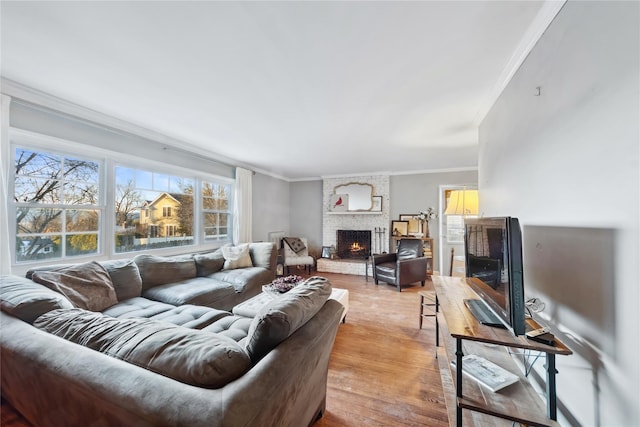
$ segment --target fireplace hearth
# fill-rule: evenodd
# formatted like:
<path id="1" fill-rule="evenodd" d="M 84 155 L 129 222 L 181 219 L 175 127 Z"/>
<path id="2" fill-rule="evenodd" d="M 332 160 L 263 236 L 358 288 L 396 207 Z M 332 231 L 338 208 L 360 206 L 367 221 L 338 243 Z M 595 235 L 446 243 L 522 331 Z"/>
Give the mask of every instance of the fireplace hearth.
<path id="1" fill-rule="evenodd" d="M 337 230 L 337 242 L 336 253 L 339 258 L 344 259 L 367 259 L 371 253 L 371 230 Z"/>

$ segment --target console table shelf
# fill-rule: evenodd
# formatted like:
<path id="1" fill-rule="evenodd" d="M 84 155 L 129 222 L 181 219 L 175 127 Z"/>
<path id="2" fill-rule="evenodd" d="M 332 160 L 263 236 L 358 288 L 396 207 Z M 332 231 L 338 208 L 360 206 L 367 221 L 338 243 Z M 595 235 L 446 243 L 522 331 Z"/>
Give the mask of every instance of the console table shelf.
<path id="1" fill-rule="evenodd" d="M 450 335 L 454 340 L 443 340 L 444 344 L 438 351 L 438 358 L 451 421 L 455 420 L 457 426 L 470 425 L 498 425 L 496 417 L 502 418 L 506 425 L 511 425 L 511 421 L 534 426 L 560 426 L 556 421 L 555 355 L 568 355 L 573 352 L 557 339 L 554 346 L 545 345 L 528 339 L 524 336 L 514 336 L 509 330 L 481 325 L 464 305 L 464 298 L 478 298 L 465 283 L 463 278 L 440 276 L 434 276 L 433 280 L 440 307 L 440 315 L 444 318 L 440 325 L 443 336 Z M 520 377 L 519 381 L 497 392 L 492 392 L 468 378 L 463 379 L 461 368 L 463 354 L 473 354 L 481 356 L 495 363 Z M 509 351 L 514 352 L 534 351 L 543 353 L 545 357 L 547 376 L 547 404 L 546 408 L 536 391 L 521 371 Z M 528 318 L 527 323 L 534 329 L 540 327 L 532 320 Z M 462 409 L 472 411 L 463 421 Z M 451 361 L 456 361 L 456 368 L 451 366 Z"/>

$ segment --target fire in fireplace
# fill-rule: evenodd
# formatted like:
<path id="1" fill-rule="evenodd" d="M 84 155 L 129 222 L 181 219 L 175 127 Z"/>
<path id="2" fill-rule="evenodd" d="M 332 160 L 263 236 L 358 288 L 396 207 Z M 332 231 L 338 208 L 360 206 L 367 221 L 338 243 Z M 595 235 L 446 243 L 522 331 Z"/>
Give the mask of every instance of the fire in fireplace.
<path id="1" fill-rule="evenodd" d="M 371 253 L 371 230 L 337 230 L 337 244 L 336 253 L 339 258 L 358 259 L 366 259 Z"/>

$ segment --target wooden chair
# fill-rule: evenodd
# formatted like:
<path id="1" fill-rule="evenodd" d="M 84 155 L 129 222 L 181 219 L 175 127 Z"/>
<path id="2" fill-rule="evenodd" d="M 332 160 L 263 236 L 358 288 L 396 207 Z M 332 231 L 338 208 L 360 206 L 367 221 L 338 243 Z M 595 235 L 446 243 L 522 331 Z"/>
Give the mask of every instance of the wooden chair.
<path id="1" fill-rule="evenodd" d="M 437 294 L 433 291 L 420 291 L 420 307 L 419 328 L 422 329 L 423 319 L 426 317 L 435 317 L 436 337 L 436 347 L 439 347 L 439 323 L 438 319 L 439 305 Z M 455 256 L 455 249 L 451 247 L 449 276 L 461 277 L 465 277 L 465 263 L 464 256 Z M 425 312 L 425 307 L 429 310 Z"/>

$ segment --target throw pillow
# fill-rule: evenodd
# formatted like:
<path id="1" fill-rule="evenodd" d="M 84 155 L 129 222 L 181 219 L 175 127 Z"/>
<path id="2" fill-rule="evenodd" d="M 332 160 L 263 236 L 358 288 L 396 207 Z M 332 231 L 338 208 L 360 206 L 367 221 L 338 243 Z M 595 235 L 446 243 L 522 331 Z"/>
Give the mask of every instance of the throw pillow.
<path id="1" fill-rule="evenodd" d="M 28 323 L 32 323 L 39 316 L 51 310 L 63 308 L 72 308 L 73 304 L 69 300 L 59 293 L 47 288 L 28 279 L 16 276 L 4 276 L 0 278 L 0 306 L 1 310 Z"/>
<path id="2" fill-rule="evenodd" d="M 87 263 L 75 265 L 51 271 L 38 271 L 33 273 L 32 278 L 35 282 L 42 284 L 51 289 L 61 293 L 65 296 L 77 307 L 92 311 L 100 311 L 118 303 L 117 296 L 109 274 L 105 268 L 97 262 L 93 261 Z"/>
<path id="3" fill-rule="evenodd" d="M 284 239 L 288 246 L 297 254 L 301 252 L 305 249 L 306 249 L 306 245 L 304 243 L 300 238 L 296 237 L 285 237 Z"/>
<path id="4" fill-rule="evenodd" d="M 207 276 L 219 271 L 223 268 L 225 259 L 222 250 L 218 249 L 216 251 L 204 254 L 198 254 L 194 255 L 194 258 L 196 265 L 197 276 Z"/>
<path id="5" fill-rule="evenodd" d="M 331 294 L 332 290 L 331 284 L 326 278 L 314 276 L 301 283 L 291 290 L 279 296 L 260 309 L 258 313 L 254 318 L 249 329 L 246 342 L 246 349 L 253 363 L 257 363 L 261 358 L 305 324 L 319 311 L 326 302 Z"/>
<path id="6" fill-rule="evenodd" d="M 162 321 L 139 318 L 120 319 L 79 309 L 62 309 L 49 312 L 36 319 L 33 326 L 68 340 L 184 383 L 200 387 L 219 388 L 241 376 L 250 369 L 250 359 L 239 344 L 232 339 L 225 336 L 187 328 Z"/>
<path id="7" fill-rule="evenodd" d="M 225 260 L 223 268 L 226 270 L 250 267 L 254 267 L 253 266 L 250 255 L 249 246 L 248 244 L 243 244 L 236 246 L 222 247 L 222 252 Z"/>
<path id="8" fill-rule="evenodd" d="M 108 272 L 110 276 L 119 301 L 141 296 L 142 286 L 142 281 L 137 264 L 133 260 L 129 259 L 127 260 L 112 260 L 100 262 Z"/>

